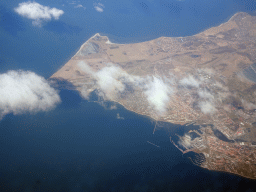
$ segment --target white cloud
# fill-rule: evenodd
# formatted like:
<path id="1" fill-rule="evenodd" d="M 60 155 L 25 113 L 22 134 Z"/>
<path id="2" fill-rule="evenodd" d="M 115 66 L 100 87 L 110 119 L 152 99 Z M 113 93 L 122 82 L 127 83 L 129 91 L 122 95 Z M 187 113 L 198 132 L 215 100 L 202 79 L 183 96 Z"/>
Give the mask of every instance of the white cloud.
<path id="1" fill-rule="evenodd" d="M 199 106 L 201 110 L 204 114 L 212 114 L 216 112 L 216 109 L 212 103 L 208 101 L 203 101 L 199 103 Z"/>
<path id="2" fill-rule="evenodd" d="M 192 139 L 190 135 L 186 134 L 182 137 L 179 138 L 181 139 L 177 142 L 182 146 L 183 146 L 188 149 L 191 147 L 191 143 Z"/>
<path id="3" fill-rule="evenodd" d="M 91 69 L 92 68 L 88 66 L 85 62 L 81 61 L 77 64 L 77 65 L 81 70 L 88 74 L 90 74 L 94 76 L 94 75 L 96 72 Z"/>
<path id="4" fill-rule="evenodd" d="M 199 103 L 199 107 L 202 113 L 207 114 L 212 114 L 216 112 L 216 109 L 214 105 L 214 97 L 211 93 L 206 90 L 200 90 L 198 89 L 197 91 L 201 101 Z M 192 75 L 190 75 L 187 77 L 182 79 L 179 83 L 185 86 L 190 86 L 194 87 L 199 88 L 200 84 L 200 81 L 196 80 Z"/>
<path id="5" fill-rule="evenodd" d="M 205 90 L 203 91 L 199 91 L 198 93 L 201 98 L 210 99 L 214 99 L 214 96 L 209 92 Z"/>
<path id="6" fill-rule="evenodd" d="M 85 99 L 89 99 L 89 93 L 85 87 L 82 87 L 81 91 L 80 92 L 81 96 Z"/>
<path id="7" fill-rule="evenodd" d="M 119 79 L 118 81 L 119 74 L 120 76 L 123 72 L 120 68 L 113 66 L 109 66 L 111 67 L 106 67 L 102 69 L 98 72 L 97 72 L 96 76 L 98 80 L 98 83 L 99 85 L 106 95 L 110 95 L 112 93 L 116 90 L 120 91 L 121 92 L 123 91 L 125 87 L 121 81 Z"/>
<path id="8" fill-rule="evenodd" d="M 61 101 L 59 96 L 57 92 L 52 88 L 44 78 L 39 76 L 32 72 L 26 71 L 28 72 L 22 71 L 10 71 L 0 75 L 0 119 L 5 115 L 11 113 L 15 114 L 20 114 L 25 112 L 29 112 L 31 113 L 41 111 L 46 111 L 51 109 L 55 107 L 57 103 Z"/>
<path id="9" fill-rule="evenodd" d="M 82 8 L 86 9 L 87 8 L 82 5 L 80 4 L 74 7 L 75 8 Z"/>
<path id="10" fill-rule="evenodd" d="M 117 108 L 117 106 L 115 104 L 110 106 L 110 110 L 116 110 Z"/>
<path id="11" fill-rule="evenodd" d="M 32 21 L 32 23 L 34 26 L 41 27 L 42 25 L 42 21 L 40 20 L 36 20 Z"/>
<path id="12" fill-rule="evenodd" d="M 64 14 L 64 11 L 56 8 L 51 8 L 47 6 L 44 6 L 38 3 L 28 1 L 30 2 L 24 2 L 19 4 L 19 6 L 14 9 L 16 13 L 17 13 L 22 16 L 33 20 L 33 25 L 40 26 L 41 26 L 42 22 L 45 21 L 49 21 L 54 18 L 56 20 L 58 20 L 61 15 Z"/>
<path id="13" fill-rule="evenodd" d="M 155 77 L 144 77 L 134 76 L 129 74 L 120 68 L 109 63 L 107 66 L 96 72 L 84 62 L 79 62 L 78 65 L 84 72 L 91 75 L 96 80 L 96 84 L 101 91 L 103 91 L 99 93 L 109 99 L 113 99 L 118 93 L 122 93 L 126 87 L 126 83 L 128 83 L 132 86 L 142 89 L 146 97 L 148 102 L 160 116 L 165 113 L 172 94 L 174 93 L 173 82 L 172 80 L 166 78 L 162 79 Z M 214 101 L 215 97 L 207 90 L 199 90 L 198 88 L 197 92 L 200 98 L 199 107 L 204 114 L 213 114 L 218 110 L 215 108 Z M 191 85 L 189 86 L 199 87 L 199 82 L 195 80 L 192 76 L 187 77 L 189 78 L 185 78 L 180 82 L 185 85 Z M 85 88 L 81 91 L 84 98 L 88 98 L 88 93 Z"/>
<path id="14" fill-rule="evenodd" d="M 165 112 L 167 103 L 168 103 L 170 98 L 169 96 L 173 91 L 169 86 L 165 84 L 162 80 L 155 77 L 153 77 L 153 81 L 149 82 L 146 86 L 147 90 L 145 93 L 147 97 L 148 102 L 152 105 L 153 105 L 156 110 L 161 113 L 164 112 Z"/>
<path id="15" fill-rule="evenodd" d="M 165 112 L 167 103 L 169 102 L 169 96 L 173 91 L 171 87 L 164 83 L 161 79 L 154 77 L 153 78 L 147 77 L 143 78 L 136 76 L 130 75 L 117 66 L 111 65 L 103 68 L 97 72 L 93 71 L 87 64 L 83 62 L 79 62 L 78 65 L 82 70 L 88 74 L 91 74 L 97 81 L 98 86 L 108 99 L 110 99 L 118 93 L 124 92 L 125 88 L 125 83 L 129 83 L 133 85 L 131 86 L 136 86 L 141 88 L 145 90 L 145 94 L 150 105 L 152 105 L 157 112 L 161 113 Z M 87 94 L 85 94 L 86 99 Z"/>
<path id="16" fill-rule="evenodd" d="M 215 97 L 209 92 L 206 90 L 200 90 L 202 91 L 198 91 L 198 94 L 201 99 L 200 103 L 199 101 L 199 106 L 201 110 L 204 114 L 212 114 L 216 112 L 216 107 L 215 109 L 214 101 Z"/>
<path id="17" fill-rule="evenodd" d="M 94 7 L 96 11 L 101 12 L 103 12 L 103 8 L 99 7 L 100 6 L 96 6 Z"/>
<path id="18" fill-rule="evenodd" d="M 105 6 L 101 3 L 98 3 L 99 6 L 103 7 Z"/>
<path id="19" fill-rule="evenodd" d="M 187 86 L 190 86 L 198 88 L 200 84 L 200 82 L 199 82 L 191 75 L 189 75 L 188 79 L 187 77 L 182 79 L 180 82 L 180 84 Z"/>
<path id="20" fill-rule="evenodd" d="M 118 92 L 122 92 L 125 88 L 125 86 L 120 79 L 121 77 L 128 76 L 128 74 L 120 68 L 112 65 L 102 68 L 100 71 L 96 72 L 91 69 L 87 64 L 83 62 L 79 62 L 78 65 L 83 71 L 89 74 L 90 74 L 97 80 L 97 84 L 102 91 L 103 91 L 107 98 L 112 98 L 114 94 L 115 94 Z"/>
<path id="21" fill-rule="evenodd" d="M 98 4 L 94 4 L 94 6 L 95 10 L 99 12 L 103 12 L 103 8 L 105 8 L 105 6 L 101 3 L 96 3 Z"/>
<path id="22" fill-rule="evenodd" d="M 242 99 L 241 101 L 243 105 L 246 110 L 251 110 L 256 109 L 256 105 L 252 103 L 245 101 L 247 100 Z"/>

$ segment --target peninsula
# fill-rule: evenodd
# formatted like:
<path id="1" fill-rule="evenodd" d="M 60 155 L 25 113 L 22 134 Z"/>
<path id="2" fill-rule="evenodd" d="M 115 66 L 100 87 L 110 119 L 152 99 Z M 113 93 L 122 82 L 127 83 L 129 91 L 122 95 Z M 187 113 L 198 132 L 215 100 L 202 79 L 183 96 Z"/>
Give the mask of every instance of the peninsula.
<path id="1" fill-rule="evenodd" d="M 239 175 L 256 180 L 256 63 L 256 16 L 252 16 L 246 13 L 241 12 L 236 14 L 227 22 L 192 36 L 184 37 L 162 37 L 146 42 L 130 44 L 116 44 L 109 41 L 108 37 L 96 34 L 83 44 L 78 52 L 58 71 L 50 77 L 51 83 L 59 85 L 63 82 L 69 82 L 85 98 L 89 97 L 92 92 L 96 92 L 103 100 L 117 102 L 127 109 L 142 115 L 148 116 L 157 121 L 166 122 L 183 125 L 193 124 L 199 125 L 200 129 L 187 131 L 184 135 L 176 135 L 177 138 L 170 138 L 171 142 L 184 153 L 193 152 L 200 155 L 192 161 L 199 166 L 210 170 L 223 171 Z"/>

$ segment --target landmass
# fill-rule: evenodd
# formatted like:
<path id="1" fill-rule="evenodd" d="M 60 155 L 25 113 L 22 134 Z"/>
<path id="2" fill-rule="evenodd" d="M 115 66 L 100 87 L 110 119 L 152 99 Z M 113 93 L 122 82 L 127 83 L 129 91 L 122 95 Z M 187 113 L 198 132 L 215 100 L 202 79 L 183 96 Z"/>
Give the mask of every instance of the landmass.
<path id="1" fill-rule="evenodd" d="M 256 17 L 239 11 L 229 21 L 217 27 L 213 27 L 193 36 L 181 37 L 161 37 L 147 42 L 128 44 L 121 44 L 111 43 L 107 37 L 96 34 L 83 44 L 80 49 L 63 67 L 50 77 L 51 82 L 57 86 L 63 85 L 61 82 L 68 82 L 69 86 L 79 91 L 84 98 L 89 98 L 90 94 L 97 93 L 102 100 L 116 102 L 122 105 L 127 109 L 142 115 L 148 116 L 157 121 L 183 125 L 199 125 L 198 129 L 188 130 L 182 135 L 177 134 L 169 138 L 171 142 L 184 153 L 193 152 L 199 155 L 192 160 L 197 165 L 210 170 L 223 171 L 249 178 L 256 179 L 256 57 Z"/>

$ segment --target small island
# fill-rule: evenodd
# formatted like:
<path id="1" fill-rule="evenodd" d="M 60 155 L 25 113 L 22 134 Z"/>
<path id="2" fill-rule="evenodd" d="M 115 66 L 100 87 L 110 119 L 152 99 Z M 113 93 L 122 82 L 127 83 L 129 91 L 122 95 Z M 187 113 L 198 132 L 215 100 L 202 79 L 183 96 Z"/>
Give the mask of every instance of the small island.
<path id="1" fill-rule="evenodd" d="M 108 37 L 96 34 L 83 44 L 78 52 L 58 71 L 50 77 L 51 82 L 57 86 L 61 86 L 61 82 L 68 82 L 69 88 L 74 87 L 84 98 L 88 98 L 92 92 L 96 92 L 102 100 L 116 102 L 133 112 L 150 117 L 156 121 L 184 125 L 194 124 L 199 125 L 199 129 L 187 131 L 184 135 L 176 135 L 177 138 L 170 138 L 171 142 L 185 154 L 192 151 L 200 155 L 192 161 L 201 167 L 211 170 L 228 172 L 256 180 L 256 41 L 256 17 L 245 13 L 241 12 L 236 14 L 227 22 L 192 36 L 184 37 L 162 37 L 146 42 L 130 44 L 116 44 L 109 41 Z"/>

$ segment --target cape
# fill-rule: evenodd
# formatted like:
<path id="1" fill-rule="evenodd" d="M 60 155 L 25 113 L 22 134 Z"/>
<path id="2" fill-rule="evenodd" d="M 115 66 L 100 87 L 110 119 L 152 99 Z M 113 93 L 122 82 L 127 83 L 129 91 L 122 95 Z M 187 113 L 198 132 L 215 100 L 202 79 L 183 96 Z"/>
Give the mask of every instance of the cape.
<path id="1" fill-rule="evenodd" d="M 256 63 L 256 17 L 239 11 L 229 21 L 218 26 L 213 27 L 193 36 L 181 37 L 162 37 L 141 43 L 125 44 L 111 43 L 107 36 L 102 36 L 97 33 L 82 45 L 79 51 L 59 70 L 49 78 L 57 86 L 66 86 L 78 90 L 83 97 L 88 99 L 92 93 L 97 93 L 102 100 L 117 102 L 129 110 L 149 117 L 158 122 L 163 122 L 184 125 L 194 124 L 199 125 L 199 129 L 187 129 L 185 134 L 170 137 L 171 142 L 184 153 L 194 152 L 198 155 L 191 160 L 199 166 L 211 170 L 229 172 L 249 178 L 256 179 Z"/>

